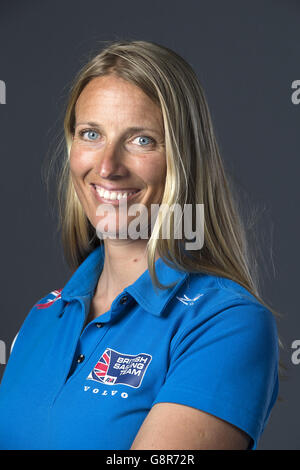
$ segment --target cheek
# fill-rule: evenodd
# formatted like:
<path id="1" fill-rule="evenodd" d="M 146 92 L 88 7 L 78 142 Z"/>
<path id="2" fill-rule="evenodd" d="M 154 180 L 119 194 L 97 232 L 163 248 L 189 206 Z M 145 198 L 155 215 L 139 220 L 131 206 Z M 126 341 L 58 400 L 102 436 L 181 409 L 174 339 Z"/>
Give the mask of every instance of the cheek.
<path id="1" fill-rule="evenodd" d="M 141 177 L 146 183 L 150 186 L 156 187 L 164 185 L 166 176 L 166 172 L 167 168 L 165 159 L 158 158 L 156 159 L 150 159 L 150 158 L 146 161 L 141 162 L 138 170 Z"/>
<path id="2" fill-rule="evenodd" d="M 79 176 L 83 174 L 89 169 L 90 163 L 90 159 L 86 153 L 74 145 L 71 147 L 70 154 L 70 167 L 71 173 L 75 176 Z"/>

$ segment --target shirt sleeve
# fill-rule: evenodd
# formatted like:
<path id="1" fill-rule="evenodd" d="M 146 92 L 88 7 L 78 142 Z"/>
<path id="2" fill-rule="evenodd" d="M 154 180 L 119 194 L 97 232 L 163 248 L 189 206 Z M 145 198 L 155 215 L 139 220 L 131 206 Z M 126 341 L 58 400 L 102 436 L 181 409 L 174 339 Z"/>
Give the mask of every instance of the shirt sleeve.
<path id="1" fill-rule="evenodd" d="M 241 302 L 237 305 L 223 306 L 205 321 L 201 314 L 197 315 L 180 334 L 171 350 L 169 366 L 165 381 L 153 404 L 161 402 L 170 402 L 187 405 L 211 414 L 232 424 L 244 431 L 251 437 L 250 449 L 256 449 L 259 438 L 263 431 L 270 413 L 276 401 L 278 392 L 278 339 L 275 319 L 270 311 L 260 304 Z"/>

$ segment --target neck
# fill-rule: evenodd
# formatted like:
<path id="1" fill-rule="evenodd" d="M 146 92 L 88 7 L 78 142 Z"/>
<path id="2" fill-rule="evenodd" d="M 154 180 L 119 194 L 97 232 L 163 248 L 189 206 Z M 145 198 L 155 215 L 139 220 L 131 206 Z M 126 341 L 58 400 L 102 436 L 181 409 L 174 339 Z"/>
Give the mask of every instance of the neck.
<path id="1" fill-rule="evenodd" d="M 135 240 L 125 239 L 127 240 L 111 239 L 105 238 L 104 242 L 105 258 L 102 272 L 99 279 L 95 293 L 95 297 L 111 299 L 115 298 L 123 289 L 137 280 L 148 267 L 147 262 L 147 252 L 146 254 L 147 240 L 141 239 Z M 155 259 L 155 260 L 159 258 L 158 254 Z"/>

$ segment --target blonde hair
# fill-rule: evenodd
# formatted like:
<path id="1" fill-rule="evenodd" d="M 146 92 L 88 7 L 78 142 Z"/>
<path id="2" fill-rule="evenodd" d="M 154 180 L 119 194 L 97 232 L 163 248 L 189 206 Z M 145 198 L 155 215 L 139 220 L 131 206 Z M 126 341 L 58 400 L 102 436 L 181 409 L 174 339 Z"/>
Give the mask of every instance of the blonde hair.
<path id="1" fill-rule="evenodd" d="M 180 55 L 165 47 L 152 42 L 123 40 L 108 43 L 106 47 L 83 66 L 72 83 L 64 119 L 64 135 L 66 147 L 58 181 L 59 215 L 63 248 L 66 260 L 71 269 L 75 270 L 93 249 L 101 243 L 95 235 L 95 231 L 85 214 L 75 191 L 69 171 L 69 155 L 75 122 L 75 105 L 80 94 L 84 88 L 93 78 L 113 74 L 124 79 L 140 88 L 160 107 L 164 123 L 167 170 L 164 193 L 162 203 L 170 207 L 174 204 L 193 204 L 204 204 L 204 246 L 199 250 L 185 251 L 183 247 L 186 239 L 160 238 L 162 218 L 158 217 L 147 245 L 147 258 L 149 270 L 154 286 L 163 289 L 168 287 L 160 283 L 155 273 L 155 255 L 157 251 L 166 263 L 183 271 L 205 273 L 226 277 L 238 283 L 248 290 L 258 301 L 276 315 L 281 315 L 264 302 L 259 292 L 259 281 L 256 266 L 249 249 L 245 229 L 234 193 L 224 169 L 215 136 L 208 107 L 203 90 L 193 69 Z"/>

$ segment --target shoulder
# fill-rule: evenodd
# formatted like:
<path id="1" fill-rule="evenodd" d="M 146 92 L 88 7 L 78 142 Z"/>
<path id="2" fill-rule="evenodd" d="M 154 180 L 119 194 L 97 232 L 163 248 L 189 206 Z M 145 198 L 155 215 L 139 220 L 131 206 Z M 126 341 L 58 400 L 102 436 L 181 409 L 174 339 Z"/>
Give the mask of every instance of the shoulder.
<path id="1" fill-rule="evenodd" d="M 203 387 L 207 380 L 211 384 L 216 380 L 218 385 L 222 383 L 230 396 L 230 384 L 239 384 L 239 389 L 246 393 L 248 387 L 253 386 L 252 381 L 258 379 L 257 389 L 261 383 L 263 387 L 269 385 L 272 390 L 277 376 L 279 353 L 279 346 L 276 322 L 273 314 L 248 291 L 238 284 L 215 276 L 210 276 L 203 278 L 196 276 L 190 276 L 189 291 L 186 286 L 182 286 L 183 291 L 175 295 L 183 299 L 185 292 L 187 297 L 194 300 L 182 302 L 179 325 L 171 341 L 170 357 L 174 371 L 180 365 L 185 364 L 194 378 L 200 373 L 202 380 L 199 386 Z M 207 394 L 212 393 L 207 389 Z"/>
<path id="2" fill-rule="evenodd" d="M 61 302 L 61 296 L 62 288 L 58 288 L 60 289 L 55 289 L 49 292 L 45 295 L 37 300 L 31 308 L 27 314 L 21 327 L 18 333 L 18 336 L 21 336 L 23 331 L 29 328 L 37 328 L 46 321 L 50 321 L 61 313 L 63 306 Z"/>
<path id="3" fill-rule="evenodd" d="M 207 337 L 210 335 L 220 336 L 224 334 L 232 335 L 241 340 L 253 337 L 253 341 L 262 341 L 269 340 L 275 342 L 277 341 L 277 330 L 275 318 L 271 311 L 261 303 L 246 289 L 238 283 L 223 277 L 212 275 L 190 273 L 186 281 L 180 287 L 174 296 L 173 301 L 181 321 L 177 337 L 181 335 L 185 336 L 188 332 L 197 329 Z"/>
<path id="4" fill-rule="evenodd" d="M 188 297 L 191 301 L 196 300 L 199 298 L 207 304 L 214 306 L 227 302 L 242 301 L 255 303 L 261 305 L 252 293 L 238 283 L 230 279 L 212 274 L 200 273 L 189 273 L 189 274 L 185 281 L 178 291 L 179 294 L 183 294 L 183 296 Z"/>
<path id="5" fill-rule="evenodd" d="M 57 301 L 61 299 L 61 296 L 62 288 L 58 289 L 56 289 L 51 291 L 45 296 L 35 303 L 37 304 L 33 305 L 38 309 L 43 309 L 48 308 L 54 304 Z"/>
<path id="6" fill-rule="evenodd" d="M 26 315 L 21 327 L 15 336 L 11 346 L 11 353 L 16 350 L 22 350 L 26 349 L 27 345 L 35 342 L 40 336 L 42 331 L 49 331 L 55 324 L 64 306 L 58 301 L 61 300 L 62 287 L 58 289 L 55 289 L 49 292 L 45 295 L 37 300 Z"/>

